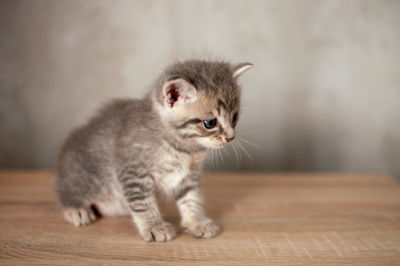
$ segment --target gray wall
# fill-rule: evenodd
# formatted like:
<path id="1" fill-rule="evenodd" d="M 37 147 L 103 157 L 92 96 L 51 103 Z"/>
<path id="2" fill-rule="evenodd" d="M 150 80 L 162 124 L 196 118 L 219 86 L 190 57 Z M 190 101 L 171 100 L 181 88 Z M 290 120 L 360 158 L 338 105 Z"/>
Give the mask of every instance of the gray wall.
<path id="1" fill-rule="evenodd" d="M 243 143 L 253 160 L 243 152 L 237 163 L 231 147 L 222 152 L 224 163 L 215 163 L 214 168 L 226 170 L 262 170 L 381 171 L 397 174 L 400 170 L 400 1 L 186 1 L 0 1 L 0 167 L 51 167 L 61 143 L 71 129 L 81 124 L 104 102 L 114 97 L 140 97 L 163 66 L 177 58 L 192 56 L 225 59 L 233 62 L 250 61 L 256 66 L 241 78 L 244 89 L 244 106 L 239 128 L 239 136 L 252 144 Z"/>

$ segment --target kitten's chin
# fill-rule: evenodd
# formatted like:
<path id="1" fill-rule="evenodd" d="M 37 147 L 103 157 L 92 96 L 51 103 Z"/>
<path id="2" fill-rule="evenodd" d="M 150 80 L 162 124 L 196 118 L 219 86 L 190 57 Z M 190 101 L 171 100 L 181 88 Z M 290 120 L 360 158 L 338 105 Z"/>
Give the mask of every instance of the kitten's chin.
<path id="1" fill-rule="evenodd" d="M 223 148 L 226 144 L 227 143 L 216 143 L 212 142 L 207 139 L 201 138 L 197 139 L 197 140 L 199 143 L 200 144 L 204 147 L 210 149 L 219 149 Z"/>

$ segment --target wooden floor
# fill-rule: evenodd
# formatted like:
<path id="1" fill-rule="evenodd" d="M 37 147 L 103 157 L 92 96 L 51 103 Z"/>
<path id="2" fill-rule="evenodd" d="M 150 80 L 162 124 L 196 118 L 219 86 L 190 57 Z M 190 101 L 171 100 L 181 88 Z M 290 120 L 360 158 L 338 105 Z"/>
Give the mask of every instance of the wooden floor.
<path id="1" fill-rule="evenodd" d="M 205 176 L 204 183 L 208 214 L 224 229 L 217 238 L 206 240 L 193 239 L 178 230 L 178 236 L 174 241 L 163 243 L 146 243 L 139 236 L 136 229 L 129 218 L 103 218 L 89 226 L 77 228 L 65 222 L 58 209 L 53 190 L 55 176 L 48 172 L 18 172 L 2 171 L 0 175 L 0 265 L 7 265 L 166 265 L 319 265 L 336 264 L 363 265 L 400 265 L 400 185 L 390 177 L 381 175 L 307 174 L 222 174 Z M 178 226 L 179 220 L 175 208 L 166 208 L 164 218 Z"/>

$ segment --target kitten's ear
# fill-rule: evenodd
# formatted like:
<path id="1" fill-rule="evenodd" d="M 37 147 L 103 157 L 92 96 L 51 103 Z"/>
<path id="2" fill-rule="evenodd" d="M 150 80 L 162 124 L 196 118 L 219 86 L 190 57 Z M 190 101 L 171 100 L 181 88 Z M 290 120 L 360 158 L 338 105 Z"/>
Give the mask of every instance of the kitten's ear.
<path id="1" fill-rule="evenodd" d="M 238 77 L 246 71 L 252 67 L 253 67 L 253 64 L 249 63 L 242 63 L 234 65 L 233 65 L 232 69 L 233 73 L 233 78 L 237 78 Z"/>
<path id="2" fill-rule="evenodd" d="M 166 82 L 163 86 L 163 104 L 171 108 L 177 106 L 195 102 L 197 99 L 197 92 L 195 87 L 190 83 L 182 78 L 177 78 Z"/>

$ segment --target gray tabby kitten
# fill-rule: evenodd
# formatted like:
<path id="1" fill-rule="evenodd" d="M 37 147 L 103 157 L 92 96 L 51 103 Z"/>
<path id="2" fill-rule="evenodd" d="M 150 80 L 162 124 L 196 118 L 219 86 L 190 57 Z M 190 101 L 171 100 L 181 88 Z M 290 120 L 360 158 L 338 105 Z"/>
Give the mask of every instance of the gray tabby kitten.
<path id="1" fill-rule="evenodd" d="M 74 131 L 65 143 L 59 157 L 57 190 L 64 217 L 69 222 L 77 226 L 90 224 L 97 218 L 96 209 L 102 216 L 114 216 L 131 215 L 145 241 L 166 241 L 175 237 L 176 233 L 172 225 L 164 221 L 157 206 L 155 192 L 160 191 L 175 198 L 181 217 L 181 223 L 187 233 L 198 238 L 208 238 L 216 236 L 219 230 L 212 220 L 204 214 L 200 192 L 200 178 L 208 149 L 221 147 L 233 140 L 235 136 L 234 128 L 238 120 L 240 100 L 240 88 L 237 83 L 237 78 L 253 65 L 248 63 L 233 65 L 222 62 L 211 62 L 200 60 L 191 60 L 173 64 L 164 71 L 144 98 L 140 100 L 132 99 L 116 100 L 106 106 L 84 126 Z"/>

